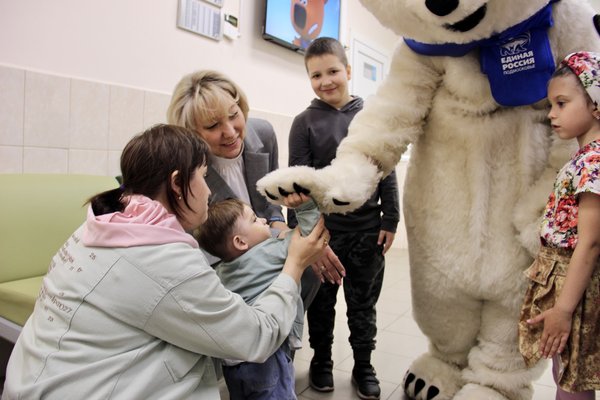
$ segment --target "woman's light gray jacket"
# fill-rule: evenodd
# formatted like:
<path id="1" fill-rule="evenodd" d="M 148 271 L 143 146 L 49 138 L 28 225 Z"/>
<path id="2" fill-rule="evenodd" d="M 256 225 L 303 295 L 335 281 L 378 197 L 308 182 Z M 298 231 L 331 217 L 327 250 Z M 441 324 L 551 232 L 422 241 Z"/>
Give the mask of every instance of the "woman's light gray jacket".
<path id="1" fill-rule="evenodd" d="M 26 324 L 11 357 L 2 399 L 47 399 L 66 400 L 121 399 L 125 400 L 220 399 L 213 358 L 229 358 L 261 362 L 277 349 L 290 331 L 296 312 L 298 287 L 289 275 L 280 275 L 252 307 L 246 305 L 241 297 L 225 289 L 198 249 L 184 243 L 176 243 L 119 248 L 84 247 L 81 243 L 82 227 L 71 236 L 52 261 L 49 273 L 44 280 L 35 311 Z"/>

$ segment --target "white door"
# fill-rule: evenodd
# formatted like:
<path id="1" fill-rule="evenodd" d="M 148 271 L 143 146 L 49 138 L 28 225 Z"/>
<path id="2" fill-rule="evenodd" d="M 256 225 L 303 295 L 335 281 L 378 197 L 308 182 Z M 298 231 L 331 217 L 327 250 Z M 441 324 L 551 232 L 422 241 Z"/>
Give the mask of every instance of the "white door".
<path id="1" fill-rule="evenodd" d="M 353 38 L 352 45 L 352 65 L 351 94 L 359 96 L 365 99 L 370 95 L 375 93 L 378 86 L 383 79 L 387 69 L 388 57 L 360 40 Z"/>
<path id="2" fill-rule="evenodd" d="M 352 38 L 352 63 L 351 94 L 359 96 L 366 100 L 367 97 L 375 93 L 379 85 L 387 73 L 388 69 L 388 57 L 358 39 Z M 410 156 L 411 144 L 402 156 L 402 160 L 408 160 Z"/>

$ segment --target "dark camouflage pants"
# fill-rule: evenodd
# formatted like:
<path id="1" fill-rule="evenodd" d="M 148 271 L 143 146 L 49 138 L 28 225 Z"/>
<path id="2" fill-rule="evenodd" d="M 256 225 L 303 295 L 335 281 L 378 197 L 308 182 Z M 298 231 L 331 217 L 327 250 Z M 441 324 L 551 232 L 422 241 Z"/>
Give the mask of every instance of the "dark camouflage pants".
<path id="1" fill-rule="evenodd" d="M 329 244 L 346 269 L 346 276 L 343 280 L 344 297 L 347 304 L 347 319 L 350 332 L 349 341 L 354 352 L 369 352 L 375 348 L 376 324 L 376 304 L 381 291 L 384 274 L 385 261 L 382 254 L 383 246 L 377 246 L 379 229 L 369 231 L 351 232 L 330 231 L 331 237 Z M 315 357 L 323 356 L 327 358 L 330 354 L 333 341 L 333 333 L 335 318 L 335 308 L 338 285 L 326 282 L 322 284 L 307 312 L 310 345 L 315 351 Z"/>

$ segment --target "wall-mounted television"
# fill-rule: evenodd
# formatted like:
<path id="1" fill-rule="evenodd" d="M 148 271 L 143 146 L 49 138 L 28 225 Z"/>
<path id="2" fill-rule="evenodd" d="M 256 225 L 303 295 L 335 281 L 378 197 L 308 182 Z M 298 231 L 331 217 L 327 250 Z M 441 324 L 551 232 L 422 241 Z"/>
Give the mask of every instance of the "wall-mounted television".
<path id="1" fill-rule="evenodd" d="M 313 39 L 319 37 L 332 37 L 339 40 L 340 32 L 340 0 L 265 0 L 265 20 L 263 28 L 263 38 L 295 51 L 303 53 Z"/>

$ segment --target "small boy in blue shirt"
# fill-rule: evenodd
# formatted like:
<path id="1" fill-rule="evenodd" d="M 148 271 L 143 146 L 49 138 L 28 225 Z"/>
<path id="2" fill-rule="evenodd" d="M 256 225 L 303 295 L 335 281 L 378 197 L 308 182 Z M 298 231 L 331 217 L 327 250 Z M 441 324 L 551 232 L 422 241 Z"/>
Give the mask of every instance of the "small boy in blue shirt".
<path id="1" fill-rule="evenodd" d="M 280 273 L 286 260 L 292 233 L 291 231 L 282 239 L 272 237 L 266 219 L 257 217 L 251 207 L 238 199 L 228 199 L 209 205 L 207 220 L 198 232 L 197 237 L 200 247 L 223 260 L 214 268 L 226 288 L 242 296 L 246 303 L 252 304 Z M 263 363 L 256 363 L 228 360 L 223 360 L 223 372 L 231 400 L 241 400 L 250 398 L 258 400 L 295 400 L 295 377 L 291 351 L 301 348 L 304 314 L 303 303 L 299 299 L 295 322 L 287 339 L 277 351 Z M 302 194 L 291 194 L 284 201 L 286 206 L 297 210 L 301 234 L 307 236 L 321 217 L 314 200 Z"/>

